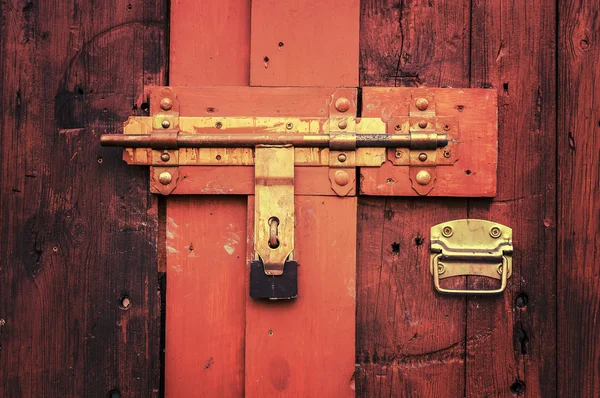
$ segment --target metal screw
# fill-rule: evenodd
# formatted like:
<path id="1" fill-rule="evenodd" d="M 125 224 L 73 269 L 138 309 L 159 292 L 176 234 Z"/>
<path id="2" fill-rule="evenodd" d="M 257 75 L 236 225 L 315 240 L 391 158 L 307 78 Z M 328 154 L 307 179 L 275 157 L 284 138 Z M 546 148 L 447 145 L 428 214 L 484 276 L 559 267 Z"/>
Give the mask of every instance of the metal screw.
<path id="1" fill-rule="evenodd" d="M 500 237 L 502 234 L 501 229 L 497 227 L 492 227 L 490 231 L 490 236 L 495 239 Z"/>
<path id="2" fill-rule="evenodd" d="M 289 130 L 291 130 L 293 127 L 293 123 L 289 122 L 286 124 L 286 128 Z"/>
<path id="3" fill-rule="evenodd" d="M 416 179 L 417 183 L 421 185 L 425 185 L 429 184 L 431 180 L 431 176 L 430 173 L 424 170 L 420 170 L 416 175 Z"/>
<path id="4" fill-rule="evenodd" d="M 169 153 L 165 153 L 161 154 L 161 160 L 165 162 L 168 162 L 170 160 L 170 156 Z"/>
<path id="5" fill-rule="evenodd" d="M 337 170 L 334 176 L 335 183 L 341 186 L 346 186 L 349 182 L 349 176 L 347 172 L 342 170 Z"/>
<path id="6" fill-rule="evenodd" d="M 423 153 L 421 153 L 420 155 L 419 153 L 418 159 L 421 161 L 426 161 L 428 157 L 427 158 L 427 154 Z"/>
<path id="7" fill-rule="evenodd" d="M 400 131 L 402 129 L 402 125 L 399 124 L 394 127 L 394 128 L 396 131 Z"/>
<path id="8" fill-rule="evenodd" d="M 451 237 L 453 235 L 453 231 L 452 227 L 448 226 L 444 226 L 442 230 L 442 235 L 445 237 Z"/>
<path id="9" fill-rule="evenodd" d="M 166 119 L 161 122 L 162 127 L 165 128 L 165 129 L 170 127 L 170 123 L 168 119 L 167 121 Z"/>
<path id="10" fill-rule="evenodd" d="M 438 263 L 438 274 L 440 275 L 444 273 L 445 273 L 445 268 L 444 264 L 440 263 Z"/>
<path id="11" fill-rule="evenodd" d="M 446 158 L 450 158 L 451 154 L 449 151 L 444 151 L 443 156 Z"/>
<path id="12" fill-rule="evenodd" d="M 216 122 L 215 126 L 218 130 L 219 129 L 222 127 L 222 122 L 218 121 L 220 122 Z"/>
<path id="13" fill-rule="evenodd" d="M 420 122 L 419 120 L 418 126 L 423 129 L 427 127 L 427 123 L 428 124 L 426 120 L 421 120 Z"/>
<path id="14" fill-rule="evenodd" d="M 420 98 L 416 100 L 416 107 L 421 111 L 425 111 L 428 107 L 428 100 L 424 98 Z"/>
<path id="15" fill-rule="evenodd" d="M 340 120 L 338 124 L 338 127 L 342 130 L 346 129 L 347 125 L 347 121 L 345 120 Z"/>
<path id="16" fill-rule="evenodd" d="M 335 107 L 338 111 L 343 113 L 344 112 L 348 111 L 350 107 L 350 102 L 347 98 L 341 97 L 342 98 L 338 98 L 335 103 Z"/>
<path id="17" fill-rule="evenodd" d="M 339 154 L 338 157 L 338 161 L 343 163 L 344 162 L 347 160 L 347 156 L 344 154 Z"/>
<path id="18" fill-rule="evenodd" d="M 400 151 L 396 151 L 395 153 L 395 157 L 397 158 L 401 158 L 402 156 L 402 152 Z"/>
<path id="19" fill-rule="evenodd" d="M 159 182 L 164 185 L 168 185 L 172 180 L 172 175 L 168 172 L 165 171 L 165 172 L 160 173 L 159 178 Z"/>
<path id="20" fill-rule="evenodd" d="M 170 110 L 172 108 L 173 104 L 172 100 L 169 98 L 163 98 L 162 100 L 161 98 L 160 105 L 161 109 L 165 110 L 166 111 Z"/>
<path id="21" fill-rule="evenodd" d="M 450 130 L 451 126 L 449 124 L 445 124 L 443 128 L 445 131 L 446 131 Z"/>

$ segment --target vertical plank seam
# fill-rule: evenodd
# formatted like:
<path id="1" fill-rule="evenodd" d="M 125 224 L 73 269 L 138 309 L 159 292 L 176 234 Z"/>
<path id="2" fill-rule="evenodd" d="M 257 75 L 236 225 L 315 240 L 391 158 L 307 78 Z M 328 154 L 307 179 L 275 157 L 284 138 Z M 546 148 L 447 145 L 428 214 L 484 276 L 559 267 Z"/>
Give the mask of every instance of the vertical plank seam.
<path id="1" fill-rule="evenodd" d="M 559 113 L 560 65 L 560 0 L 555 0 L 555 88 L 555 166 L 555 175 L 554 198 L 555 205 L 554 214 L 555 229 L 554 232 L 554 246 L 556 249 L 554 254 L 555 278 L 554 294 L 556 299 L 554 308 L 555 314 L 555 373 L 555 392 L 559 392 L 559 368 L 560 364 L 559 359 L 559 319 L 560 315 L 558 294 L 559 274 L 558 258 L 559 254 L 558 245 L 558 229 L 557 225 L 559 214 L 559 197 L 558 199 L 559 176 Z"/>

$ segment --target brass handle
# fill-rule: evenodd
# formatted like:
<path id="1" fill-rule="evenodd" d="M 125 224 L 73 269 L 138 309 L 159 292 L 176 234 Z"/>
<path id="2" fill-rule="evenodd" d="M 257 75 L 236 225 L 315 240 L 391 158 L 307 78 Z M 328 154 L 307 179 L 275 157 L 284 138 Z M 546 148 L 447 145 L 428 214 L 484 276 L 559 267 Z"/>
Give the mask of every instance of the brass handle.
<path id="1" fill-rule="evenodd" d="M 434 285 L 437 291 L 441 293 L 450 294 L 495 294 L 502 293 L 505 289 L 507 285 L 508 273 L 508 259 L 503 254 L 502 259 L 502 265 L 500 274 L 501 276 L 501 286 L 497 289 L 488 290 L 484 289 L 483 290 L 455 289 L 446 289 L 441 287 L 440 283 L 440 279 L 438 269 L 439 263 L 439 259 L 443 254 L 438 254 L 433 257 L 432 261 L 432 265 L 434 280 Z"/>

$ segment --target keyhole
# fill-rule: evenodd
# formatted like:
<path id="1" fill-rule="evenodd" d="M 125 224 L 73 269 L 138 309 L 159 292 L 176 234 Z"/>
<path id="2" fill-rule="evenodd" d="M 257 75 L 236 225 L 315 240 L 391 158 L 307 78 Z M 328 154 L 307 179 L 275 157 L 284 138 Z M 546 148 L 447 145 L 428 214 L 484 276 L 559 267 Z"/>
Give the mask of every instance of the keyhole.
<path id="1" fill-rule="evenodd" d="M 278 233 L 279 219 L 276 217 L 272 217 L 268 220 L 269 228 L 269 240 L 268 244 L 271 249 L 275 249 L 278 248 L 280 243 L 278 237 Z"/>

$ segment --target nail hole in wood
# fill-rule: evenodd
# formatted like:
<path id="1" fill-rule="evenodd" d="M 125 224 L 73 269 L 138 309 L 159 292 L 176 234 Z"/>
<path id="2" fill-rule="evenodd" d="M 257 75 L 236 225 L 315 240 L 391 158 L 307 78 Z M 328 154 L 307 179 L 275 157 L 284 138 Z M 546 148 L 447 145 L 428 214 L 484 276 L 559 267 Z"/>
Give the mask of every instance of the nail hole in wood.
<path id="1" fill-rule="evenodd" d="M 510 389 L 511 393 L 518 395 L 522 395 L 525 391 L 525 384 L 524 382 L 520 380 L 516 380 L 512 385 L 511 383 Z"/>
<path id="2" fill-rule="evenodd" d="M 131 307 L 132 303 L 131 298 L 128 296 L 126 295 L 120 298 L 119 307 L 123 310 L 127 310 Z"/>

